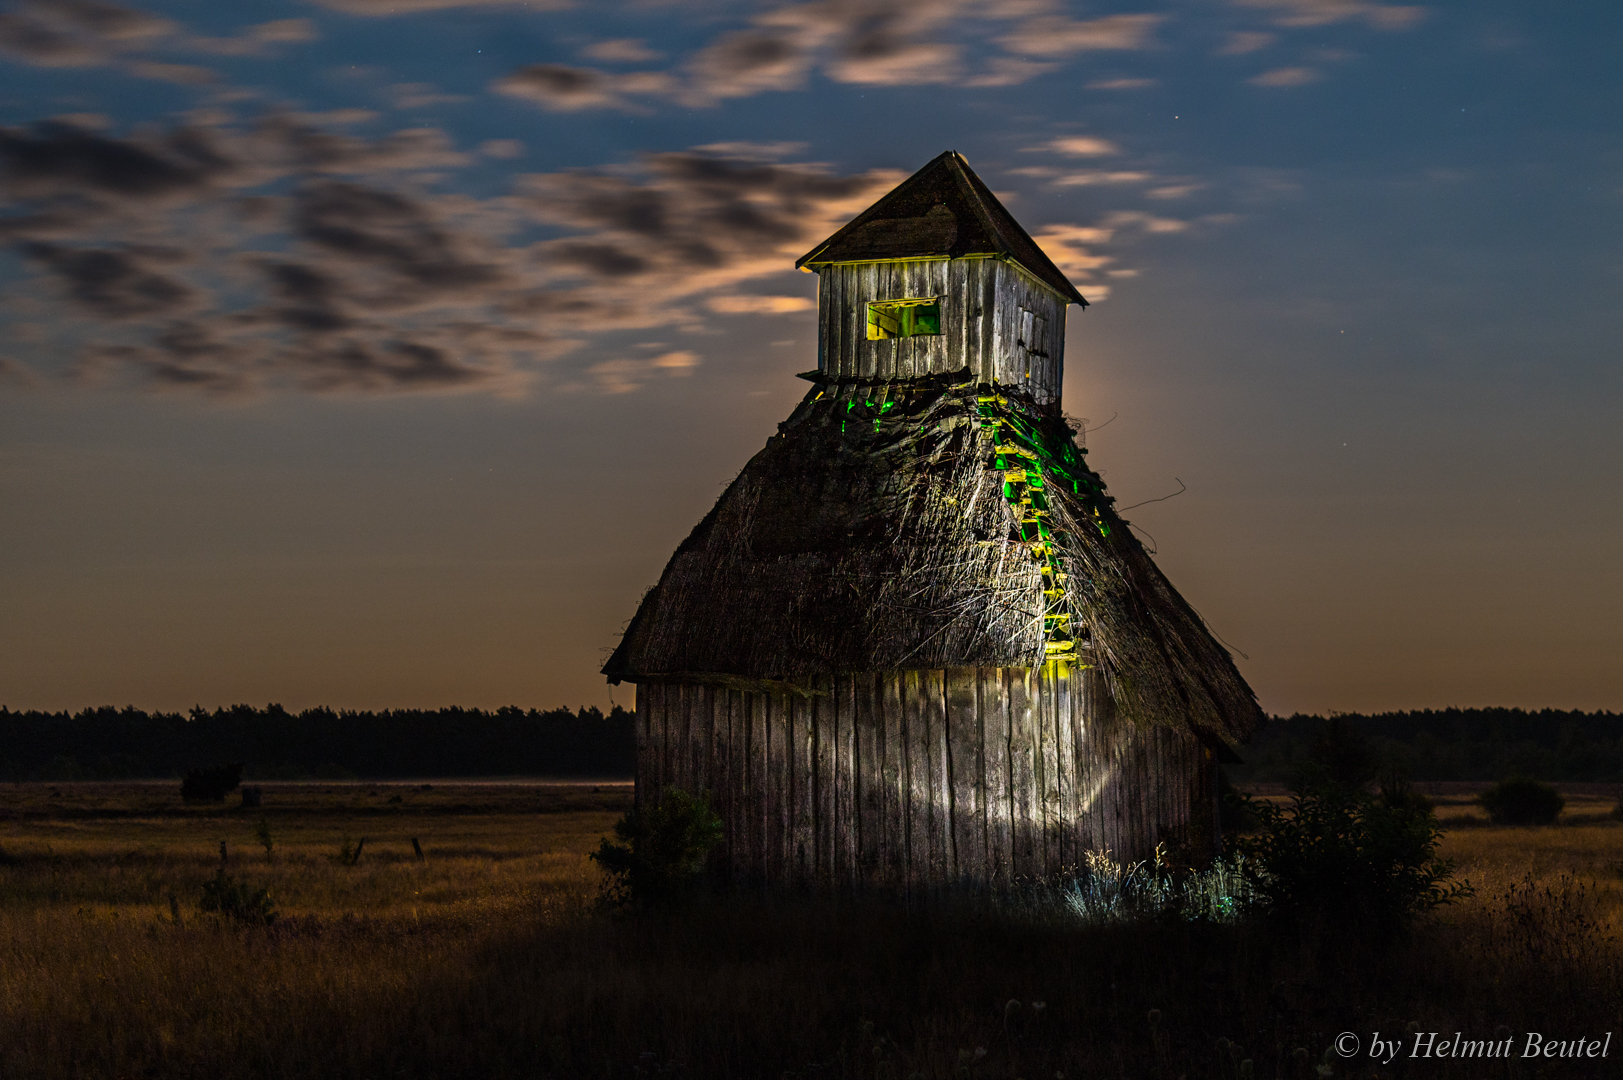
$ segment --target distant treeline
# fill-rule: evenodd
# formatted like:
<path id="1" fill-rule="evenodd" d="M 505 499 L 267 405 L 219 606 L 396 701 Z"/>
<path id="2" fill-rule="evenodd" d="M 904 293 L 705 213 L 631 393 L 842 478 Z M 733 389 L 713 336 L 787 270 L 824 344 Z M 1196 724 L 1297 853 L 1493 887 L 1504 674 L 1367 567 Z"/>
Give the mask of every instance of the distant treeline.
<path id="1" fill-rule="evenodd" d="M 209 712 L 195 707 L 188 715 L 106 707 L 75 713 L 15 712 L 0 707 L 0 781 L 181 777 L 190 769 L 216 764 L 243 762 L 248 780 L 503 776 L 630 776 L 634 768 L 633 714 L 616 707 L 606 717 L 597 707 L 540 711 L 506 707 L 493 711 L 457 708 L 360 712 L 313 708 L 294 714 L 273 703 L 263 709 L 241 704 Z"/>
<path id="2" fill-rule="evenodd" d="M 1516 775 L 1551 781 L 1623 782 L 1623 714 L 1493 708 L 1471 709 L 1452 708 L 1375 714 L 1336 714 L 1338 718 L 1363 735 L 1382 761 L 1406 771 L 1411 779 L 1421 781 L 1494 781 Z M 1297 714 L 1287 718 L 1273 717 L 1239 753 L 1246 765 L 1227 767 L 1235 780 L 1288 781 L 1300 764 L 1312 756 L 1314 744 L 1329 721 L 1322 717 Z"/>

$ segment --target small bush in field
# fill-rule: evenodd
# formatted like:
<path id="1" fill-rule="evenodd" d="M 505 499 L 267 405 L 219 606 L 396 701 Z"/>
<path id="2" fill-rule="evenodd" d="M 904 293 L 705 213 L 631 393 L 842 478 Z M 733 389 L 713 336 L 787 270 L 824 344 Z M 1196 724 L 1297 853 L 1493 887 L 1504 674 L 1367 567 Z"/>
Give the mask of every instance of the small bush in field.
<path id="1" fill-rule="evenodd" d="M 1245 869 L 1265 909 L 1291 920 L 1322 918 L 1388 930 L 1400 928 L 1414 915 L 1471 895 L 1470 883 L 1450 881 L 1454 864 L 1434 857 L 1441 833 L 1432 813 L 1390 803 L 1360 787 L 1322 779 L 1302 785 L 1287 807 L 1250 799 L 1260 822 L 1259 833 L 1238 839 L 1233 847 L 1248 860 Z"/>
<path id="2" fill-rule="evenodd" d="M 236 763 L 191 770 L 185 775 L 182 786 L 182 797 L 185 802 L 222 802 L 228 793 L 240 786 L 244 768 L 244 764 Z"/>
<path id="3" fill-rule="evenodd" d="M 1481 794 L 1476 801 L 1487 810 L 1494 824 L 1507 825 L 1549 825 L 1555 822 L 1565 804 L 1563 797 L 1550 785 L 1527 778 L 1512 778 L 1501 781 Z"/>
<path id="4" fill-rule="evenodd" d="M 222 866 L 212 881 L 203 883 L 200 910 L 206 913 L 216 912 L 238 922 L 253 925 L 270 925 L 277 917 L 268 888 L 254 890 L 246 883 L 228 876 Z"/>
<path id="5" fill-rule="evenodd" d="M 711 851 L 722 841 L 723 830 L 720 818 L 710 806 L 708 794 L 701 791 L 696 796 L 676 788 L 667 788 L 659 806 L 625 815 L 613 828 L 619 844 L 605 838 L 590 858 L 612 876 L 604 891 L 604 899 L 615 906 L 629 902 L 666 903 L 683 897 L 698 878 Z"/>

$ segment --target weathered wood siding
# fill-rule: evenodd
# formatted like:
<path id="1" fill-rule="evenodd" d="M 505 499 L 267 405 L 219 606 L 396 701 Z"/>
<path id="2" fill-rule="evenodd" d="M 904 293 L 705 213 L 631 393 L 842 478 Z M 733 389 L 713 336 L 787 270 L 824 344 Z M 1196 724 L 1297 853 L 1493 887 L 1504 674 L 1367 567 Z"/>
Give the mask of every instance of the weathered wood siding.
<path id="1" fill-rule="evenodd" d="M 637 800 L 643 806 L 668 786 L 708 790 L 725 824 L 725 862 L 735 877 L 787 885 L 915 891 L 951 885 L 988 885 L 1065 873 L 1089 851 L 1108 850 L 1119 860 L 1146 859 L 1159 842 L 1185 846 L 1196 855 L 1214 850 L 1216 828 L 1212 756 L 1195 738 L 1169 729 L 1142 730 L 1117 721 L 1098 672 L 1019 668 L 958 668 L 942 670 L 852 674 L 825 678 L 813 696 L 735 690 L 690 683 L 642 682 L 637 687 Z"/>
<path id="2" fill-rule="evenodd" d="M 970 367 L 980 380 L 1029 387 L 1039 403 L 1057 406 L 1061 396 L 1066 304 L 1057 294 L 1015 264 L 994 258 L 839 264 L 819 270 L 819 370 L 830 375 L 902 378 Z M 872 301 L 941 297 L 942 334 L 874 341 L 867 339 L 867 304 Z"/>

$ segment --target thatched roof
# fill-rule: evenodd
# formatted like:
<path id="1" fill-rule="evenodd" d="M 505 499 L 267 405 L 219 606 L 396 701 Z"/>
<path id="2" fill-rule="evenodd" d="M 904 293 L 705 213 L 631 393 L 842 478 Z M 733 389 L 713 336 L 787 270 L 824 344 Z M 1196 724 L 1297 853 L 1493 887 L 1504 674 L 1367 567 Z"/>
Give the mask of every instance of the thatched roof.
<path id="1" fill-rule="evenodd" d="M 960 258 L 978 255 L 1010 258 L 1069 302 L 1087 307 L 1087 302 L 959 155 L 947 150 L 801 258 L 794 265 L 813 269 L 835 263 L 927 258 Z"/>
<path id="2" fill-rule="evenodd" d="M 800 684 L 825 673 L 977 666 L 1035 666 L 1063 651 L 1102 669 L 1125 719 L 1175 727 L 1232 743 L 1246 738 L 1263 717 L 1229 656 L 1163 576 L 1114 510 L 1098 476 L 1086 467 L 1069 429 L 1015 389 L 971 383 L 967 372 L 894 381 L 816 377 L 816 385 L 675 553 L 603 670 L 610 680 L 684 679 L 741 684 Z"/>

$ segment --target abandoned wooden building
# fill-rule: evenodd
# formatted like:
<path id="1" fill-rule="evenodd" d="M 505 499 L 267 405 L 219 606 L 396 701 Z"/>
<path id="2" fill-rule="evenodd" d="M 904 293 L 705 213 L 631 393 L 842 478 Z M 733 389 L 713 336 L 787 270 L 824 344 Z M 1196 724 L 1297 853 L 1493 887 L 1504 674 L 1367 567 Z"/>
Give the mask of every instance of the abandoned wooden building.
<path id="1" fill-rule="evenodd" d="M 819 275 L 819 361 L 804 399 L 681 545 L 631 621 L 603 673 L 637 685 L 637 801 L 646 806 L 669 787 L 708 791 L 725 825 L 724 863 L 737 878 L 842 889 L 988 886 L 1063 873 L 1093 850 L 1136 861 L 1165 841 L 1200 859 L 1217 845 L 1215 765 L 1263 719 L 1253 695 L 1225 651 L 1158 569 L 1117 512 L 1060 411 L 1067 305 L 1087 303 L 956 152 L 944 153 L 798 261 Z"/>

